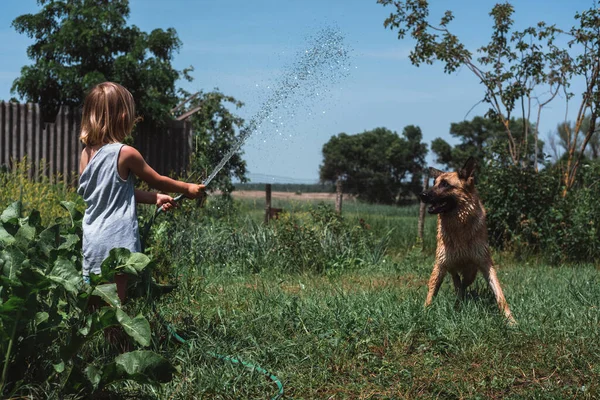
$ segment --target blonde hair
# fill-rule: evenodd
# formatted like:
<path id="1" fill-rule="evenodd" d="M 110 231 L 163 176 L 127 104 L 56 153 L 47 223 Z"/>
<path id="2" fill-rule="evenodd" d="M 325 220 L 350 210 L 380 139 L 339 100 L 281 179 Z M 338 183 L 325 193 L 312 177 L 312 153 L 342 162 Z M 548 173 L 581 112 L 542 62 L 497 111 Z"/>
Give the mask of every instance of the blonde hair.
<path id="1" fill-rule="evenodd" d="M 104 82 L 93 87 L 84 100 L 82 115 L 80 140 L 86 145 L 91 146 L 100 144 L 115 143 L 121 142 L 130 134 L 138 120 L 135 114 L 135 103 L 132 95 L 127 89 L 117 83 L 109 82 Z"/>

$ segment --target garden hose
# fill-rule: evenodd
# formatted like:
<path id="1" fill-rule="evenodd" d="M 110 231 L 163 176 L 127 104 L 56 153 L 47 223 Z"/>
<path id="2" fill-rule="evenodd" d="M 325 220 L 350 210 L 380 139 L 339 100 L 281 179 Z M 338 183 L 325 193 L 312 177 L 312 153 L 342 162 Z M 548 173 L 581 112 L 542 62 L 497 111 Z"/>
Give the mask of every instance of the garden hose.
<path id="1" fill-rule="evenodd" d="M 235 357 L 224 355 L 212 352 L 207 352 L 207 354 L 214 358 L 229 362 L 233 364 L 240 364 L 252 371 L 257 371 L 270 379 L 278 388 L 278 393 L 271 400 L 276 400 L 283 396 L 284 390 L 283 385 L 278 377 L 261 367 L 239 359 Z M 152 303 L 154 311 L 171 336 L 177 341 L 182 344 L 187 344 L 187 341 L 179 335 L 177 331 L 163 317 L 156 309 L 155 303 Z"/>
<path id="2" fill-rule="evenodd" d="M 269 379 L 278 387 L 278 392 L 270 400 L 278 400 L 284 395 L 284 387 L 278 377 L 261 367 L 232 356 L 223 355 L 212 352 L 207 352 L 208 355 L 214 358 L 234 364 L 239 364 L 252 371 L 256 371 L 267 377 Z M 151 302 L 153 311 L 158 317 L 160 321 L 174 339 L 181 344 L 187 344 L 188 342 L 178 334 L 176 330 L 159 312 L 154 301 Z M 163 211 L 162 207 L 159 207 L 144 227 L 144 229 L 141 243 L 143 248 L 144 250 L 147 237 L 151 227 L 158 215 Z M 181 201 L 184 197 L 183 195 L 179 195 L 173 199 L 177 202 Z"/>

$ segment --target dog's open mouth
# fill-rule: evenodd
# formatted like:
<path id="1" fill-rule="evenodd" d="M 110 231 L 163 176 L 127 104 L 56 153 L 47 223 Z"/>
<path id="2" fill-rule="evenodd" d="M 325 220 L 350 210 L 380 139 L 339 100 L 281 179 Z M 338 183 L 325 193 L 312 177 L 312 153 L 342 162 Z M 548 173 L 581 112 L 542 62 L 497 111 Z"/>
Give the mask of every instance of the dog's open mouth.
<path id="1" fill-rule="evenodd" d="M 428 212 L 431 214 L 438 214 L 452 210 L 455 206 L 455 200 L 454 202 L 452 198 L 443 198 L 436 201 L 432 202 L 430 206 L 428 208 Z"/>

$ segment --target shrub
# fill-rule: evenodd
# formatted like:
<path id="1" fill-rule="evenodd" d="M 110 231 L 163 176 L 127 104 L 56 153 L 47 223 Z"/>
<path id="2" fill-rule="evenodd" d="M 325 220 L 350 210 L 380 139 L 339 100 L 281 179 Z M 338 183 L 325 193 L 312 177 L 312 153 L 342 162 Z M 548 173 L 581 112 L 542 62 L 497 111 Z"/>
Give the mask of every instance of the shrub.
<path id="1" fill-rule="evenodd" d="M 514 251 L 518 255 L 538 253 L 548 260 L 555 263 L 568 261 L 575 262 L 595 261 L 600 255 L 600 239 L 597 223 L 600 219 L 600 204 L 597 199 L 600 195 L 600 187 L 597 183 L 600 172 L 600 163 L 588 163 L 580 169 L 577 182 L 565 196 L 563 196 L 560 172 L 556 166 L 550 166 L 538 172 L 513 166 L 505 167 L 492 163 L 483 168 L 480 183 L 478 187 L 487 212 L 487 221 L 491 244 L 498 248 Z"/>
<path id="2" fill-rule="evenodd" d="M 78 196 L 74 188 L 66 186 L 59 175 L 51 179 L 44 176 L 40 178 L 37 182 L 28 178 L 32 175 L 32 165 L 25 157 L 21 161 L 13 163 L 12 169 L 6 168 L 0 171 L 0 209 L 4 209 L 16 199 L 21 199 L 23 210 L 27 213 L 34 209 L 39 211 L 42 219 L 42 224 L 48 224 L 56 219 L 67 215 L 64 209 L 60 206 L 60 202 L 64 200 L 74 203 L 77 209 L 81 211 L 85 209 L 85 204 L 80 196 Z"/>
<path id="3" fill-rule="evenodd" d="M 290 271 L 311 271 L 319 273 L 328 273 L 355 268 L 368 263 L 375 264 L 379 262 L 383 256 L 389 239 L 387 235 L 378 240 L 362 225 L 353 225 L 344 220 L 342 216 L 335 213 L 333 207 L 320 203 L 306 214 L 285 214 L 274 226 L 276 244 L 274 249 L 284 269 Z"/>
<path id="4" fill-rule="evenodd" d="M 243 271 L 258 272 L 266 268 L 284 271 L 328 273 L 337 270 L 351 268 L 365 264 L 376 264 L 383 258 L 389 239 L 388 235 L 378 239 L 372 232 L 359 224 L 352 225 L 336 214 L 331 207 L 321 204 L 307 212 L 283 213 L 278 220 L 273 220 L 267 225 L 254 222 L 249 217 L 233 214 L 215 219 L 210 199 L 208 209 L 186 208 L 158 221 L 149 241 L 149 250 L 157 261 L 159 271 L 180 271 L 185 268 L 204 269 L 226 268 L 230 271 Z"/>
<path id="5" fill-rule="evenodd" d="M 533 252 L 541 250 L 541 236 L 547 214 L 559 197 L 560 187 L 559 178 L 553 170 L 545 169 L 537 173 L 532 169 L 526 169 L 514 166 L 502 166 L 492 163 L 483 169 L 477 186 L 486 209 L 490 242 L 494 247 L 517 251 Z"/>
<path id="6" fill-rule="evenodd" d="M 546 214 L 546 218 L 542 227 L 541 238 L 545 255 L 553 262 L 569 261 L 580 262 L 592 262 L 600 258 L 600 235 L 598 229 L 598 224 L 600 220 L 600 186 L 597 181 L 600 174 L 600 163 L 591 163 L 585 165 L 579 170 L 576 184 L 565 197 L 557 196 L 555 203 Z"/>

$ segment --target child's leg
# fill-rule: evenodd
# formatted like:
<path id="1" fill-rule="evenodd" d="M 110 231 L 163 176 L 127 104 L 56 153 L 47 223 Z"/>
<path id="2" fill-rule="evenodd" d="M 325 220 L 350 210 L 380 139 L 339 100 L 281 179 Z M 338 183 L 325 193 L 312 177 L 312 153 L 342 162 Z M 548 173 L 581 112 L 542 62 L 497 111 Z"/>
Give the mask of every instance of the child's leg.
<path id="1" fill-rule="evenodd" d="M 115 281 L 117 288 L 117 293 L 122 305 L 124 303 L 126 298 L 127 284 L 127 275 L 125 274 L 115 274 Z"/>

